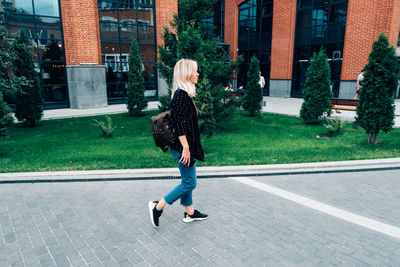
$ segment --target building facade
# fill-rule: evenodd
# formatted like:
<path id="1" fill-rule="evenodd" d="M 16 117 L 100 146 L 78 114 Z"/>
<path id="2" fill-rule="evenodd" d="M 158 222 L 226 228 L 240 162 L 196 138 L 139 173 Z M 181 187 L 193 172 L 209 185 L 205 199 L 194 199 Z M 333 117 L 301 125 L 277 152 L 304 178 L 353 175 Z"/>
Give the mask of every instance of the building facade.
<path id="1" fill-rule="evenodd" d="M 64 107 L 79 108 L 98 107 L 114 103 L 122 103 L 125 99 L 129 67 L 128 63 L 131 38 L 135 38 L 139 44 L 147 97 L 153 99 L 165 93 L 166 87 L 165 82 L 159 77 L 156 66 L 157 46 L 162 44 L 161 35 L 163 27 L 168 26 L 173 14 L 178 13 L 178 0 L 0 0 L 0 12 L 4 14 L 5 24 L 13 35 L 17 34 L 21 28 L 28 32 L 33 44 L 36 69 L 40 78 L 41 89 L 47 108 Z M 366 63 L 373 43 L 383 31 L 400 54 L 400 1 L 396 0 L 221 0 L 215 6 L 212 14 L 204 19 L 204 23 L 215 26 L 214 34 L 218 35 L 223 46 L 232 59 L 242 54 L 245 62 L 235 76 L 236 86 L 246 83 L 246 74 L 251 57 L 255 54 L 259 58 L 261 71 L 266 80 L 264 95 L 287 97 L 301 97 L 305 81 L 305 75 L 311 55 L 323 47 L 327 53 L 332 72 L 331 77 L 334 96 L 340 98 L 354 98 L 357 75 Z"/>
<path id="2" fill-rule="evenodd" d="M 251 58 L 252 54 L 256 54 L 260 60 L 262 73 L 269 84 L 268 91 L 264 89 L 264 94 L 282 97 L 302 97 L 302 91 L 305 81 L 305 75 L 311 55 L 323 47 L 327 54 L 332 72 L 333 96 L 340 98 L 353 98 L 355 94 L 356 78 L 360 71 L 366 64 L 374 41 L 378 39 L 379 34 L 383 32 L 389 37 L 390 44 L 396 47 L 400 44 L 400 1 L 394 0 L 272 0 L 225 0 L 225 42 L 230 44 L 231 50 L 231 57 L 235 57 L 239 54 L 244 53 L 242 49 L 250 51 L 246 59 Z M 254 36 L 261 32 L 262 36 L 254 39 L 264 42 L 249 49 L 241 44 L 242 28 L 247 26 L 249 34 Z M 253 10 L 247 13 L 242 14 L 250 5 Z M 270 23 L 268 16 L 272 16 L 272 27 Z M 398 56 L 400 56 L 400 48 L 397 48 Z M 245 23 L 250 20 L 256 21 L 252 23 Z"/>
<path id="3" fill-rule="evenodd" d="M 4 16 L 6 25 L 11 35 L 19 34 L 19 30 L 25 30 L 30 37 L 34 48 L 34 55 L 36 70 L 39 75 L 42 93 L 46 108 L 57 108 L 62 107 L 81 108 L 100 107 L 115 103 L 122 103 L 126 95 L 126 91 L 129 67 L 128 63 L 131 38 L 135 38 L 139 45 L 147 97 L 157 99 L 159 82 L 156 65 L 156 57 L 157 45 L 161 43 L 160 35 L 164 26 L 168 26 L 173 14 L 178 12 L 176 1 L 164 0 L 0 0 L 0 11 Z M 9 103 L 14 101 L 7 98 Z"/>

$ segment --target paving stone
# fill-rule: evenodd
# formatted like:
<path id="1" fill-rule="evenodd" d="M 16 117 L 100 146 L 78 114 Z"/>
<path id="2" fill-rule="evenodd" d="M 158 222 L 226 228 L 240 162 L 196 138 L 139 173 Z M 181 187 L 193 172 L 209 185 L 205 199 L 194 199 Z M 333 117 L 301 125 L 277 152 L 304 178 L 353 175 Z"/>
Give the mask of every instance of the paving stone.
<path id="1" fill-rule="evenodd" d="M 58 267 L 64 267 L 71 266 L 71 263 L 70 263 L 65 255 L 57 255 L 53 256 L 53 258 L 57 266 Z"/>
<path id="2" fill-rule="evenodd" d="M 38 257 L 39 261 L 42 266 L 56 266 L 54 262 L 49 254 L 43 254 L 39 256 Z"/>
<path id="3" fill-rule="evenodd" d="M 38 246 L 40 247 L 35 247 L 34 250 L 36 254 L 38 257 L 43 255 L 48 254 L 48 250 L 46 246 Z"/>
<path id="4" fill-rule="evenodd" d="M 96 256 L 96 257 L 100 259 L 100 261 L 104 262 L 106 260 L 110 259 L 111 257 L 110 253 L 103 248 L 104 247 L 94 248 L 94 252 Z"/>
<path id="5" fill-rule="evenodd" d="M 138 252 L 132 250 L 132 251 L 127 252 L 127 254 L 126 255 L 130 262 L 134 263 L 132 264 L 137 264 L 145 260 L 137 253 Z M 165 254 L 168 255 L 168 259 L 172 258 L 169 254 Z"/>

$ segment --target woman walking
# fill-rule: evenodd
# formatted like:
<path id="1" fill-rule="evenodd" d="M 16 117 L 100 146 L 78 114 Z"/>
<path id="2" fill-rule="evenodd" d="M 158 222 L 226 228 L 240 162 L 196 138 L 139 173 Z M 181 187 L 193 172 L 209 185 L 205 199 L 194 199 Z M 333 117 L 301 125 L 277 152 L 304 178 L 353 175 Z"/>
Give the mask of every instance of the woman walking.
<path id="1" fill-rule="evenodd" d="M 182 59 L 176 63 L 174 68 L 172 93 L 173 99 L 171 103 L 171 113 L 174 128 L 179 140 L 178 142 L 171 144 L 170 148 L 172 156 L 178 164 L 181 176 L 181 183 L 163 198 L 159 201 L 149 201 L 149 209 L 151 222 L 154 227 L 159 226 L 159 219 L 166 205 L 172 205 L 178 198 L 185 209 L 183 222 L 191 222 L 195 220 L 205 220 L 209 216 L 194 209 L 192 198 L 192 192 L 195 188 L 197 183 L 195 159 L 204 161 L 204 155 L 200 140 L 197 116 L 197 110 L 192 98 L 196 95 L 195 83 L 197 83 L 199 75 L 197 71 L 197 64 L 194 60 Z"/>

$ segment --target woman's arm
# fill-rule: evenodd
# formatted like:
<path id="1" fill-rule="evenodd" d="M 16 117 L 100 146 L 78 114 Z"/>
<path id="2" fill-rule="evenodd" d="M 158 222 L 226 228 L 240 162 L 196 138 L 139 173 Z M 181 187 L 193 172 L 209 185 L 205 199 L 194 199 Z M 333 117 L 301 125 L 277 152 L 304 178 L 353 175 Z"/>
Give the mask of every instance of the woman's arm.
<path id="1" fill-rule="evenodd" d="M 189 166 L 190 164 L 190 152 L 189 147 L 186 136 L 184 135 L 178 137 L 181 144 L 183 148 L 182 155 L 179 161 L 180 162 L 184 164 Z"/>

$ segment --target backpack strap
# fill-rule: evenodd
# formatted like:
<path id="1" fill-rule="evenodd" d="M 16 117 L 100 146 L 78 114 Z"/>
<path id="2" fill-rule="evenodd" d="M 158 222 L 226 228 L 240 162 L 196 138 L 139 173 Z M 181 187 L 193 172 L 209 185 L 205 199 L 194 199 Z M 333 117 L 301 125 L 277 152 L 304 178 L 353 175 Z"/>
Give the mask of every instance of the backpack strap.
<path id="1" fill-rule="evenodd" d="M 175 92 L 173 97 L 171 101 L 170 102 L 169 106 L 168 107 L 169 110 L 171 110 L 174 102 L 175 102 L 176 97 L 179 90 L 183 90 L 181 89 L 177 89 Z"/>

